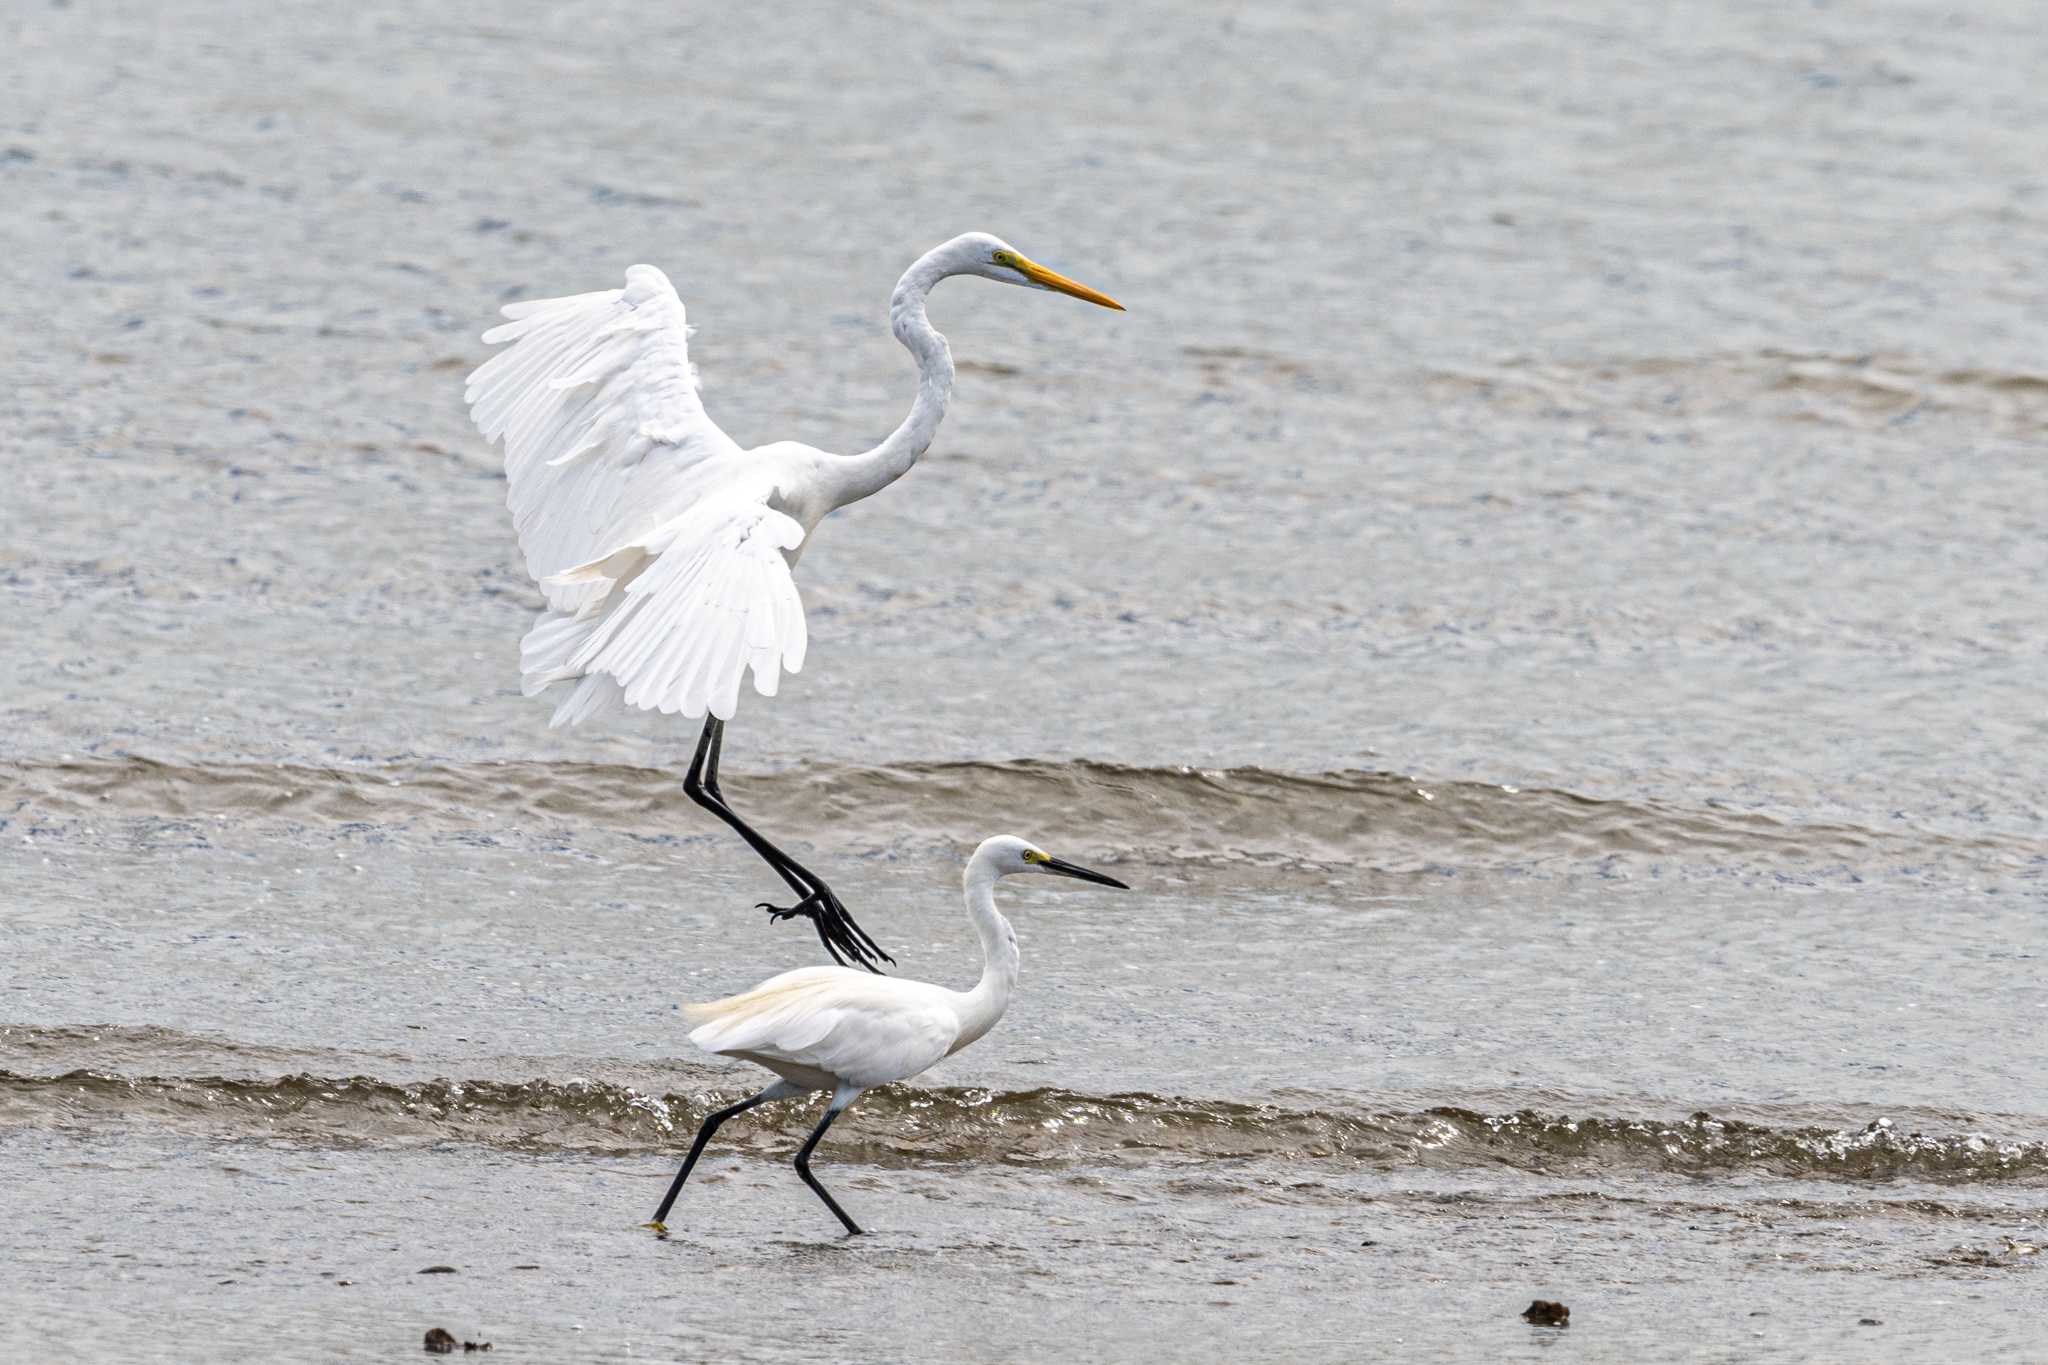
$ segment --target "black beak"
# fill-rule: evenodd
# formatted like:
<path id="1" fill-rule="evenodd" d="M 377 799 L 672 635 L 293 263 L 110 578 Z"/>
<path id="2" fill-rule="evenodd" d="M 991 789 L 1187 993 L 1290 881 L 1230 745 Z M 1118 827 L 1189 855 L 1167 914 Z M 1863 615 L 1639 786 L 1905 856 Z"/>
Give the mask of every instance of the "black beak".
<path id="1" fill-rule="evenodd" d="M 1042 865 L 1048 871 L 1087 882 L 1122 889 L 1130 889 L 1126 884 L 1104 874 L 1069 863 L 1057 858 L 1048 857 Z"/>

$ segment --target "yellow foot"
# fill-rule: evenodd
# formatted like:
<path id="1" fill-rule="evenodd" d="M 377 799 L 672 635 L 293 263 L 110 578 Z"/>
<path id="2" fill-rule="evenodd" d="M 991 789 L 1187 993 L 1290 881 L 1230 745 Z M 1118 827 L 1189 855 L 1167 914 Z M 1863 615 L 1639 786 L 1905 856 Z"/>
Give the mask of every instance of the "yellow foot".
<path id="1" fill-rule="evenodd" d="M 659 1236 L 666 1237 L 669 1230 L 666 1224 L 660 1221 L 650 1221 L 639 1225 L 643 1228 L 653 1231 Z"/>

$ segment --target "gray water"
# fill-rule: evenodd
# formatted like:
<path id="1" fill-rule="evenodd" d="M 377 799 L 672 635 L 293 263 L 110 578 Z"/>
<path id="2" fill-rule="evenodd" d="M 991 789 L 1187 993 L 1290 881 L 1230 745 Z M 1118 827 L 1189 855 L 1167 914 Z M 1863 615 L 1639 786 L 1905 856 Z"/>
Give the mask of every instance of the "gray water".
<path id="1" fill-rule="evenodd" d="M 793 7 L 21 5 L 1 13 L 0 864 L 6 950 L 0 970 L 0 1353 L 11 1359 L 399 1358 L 436 1325 L 518 1359 L 2042 1359 L 2048 1160 L 2044 971 L 2048 326 L 2048 48 L 2032 5 L 1352 6 Z M 956 280 L 933 296 L 961 375 L 939 443 L 903 485 L 828 522 L 802 561 L 812 661 L 773 703 L 747 699 L 727 741 L 726 794 L 825 875 L 908 973 L 962 985 L 977 970 L 956 874 L 982 834 L 1014 831 L 1133 883 L 1133 893 L 1004 887 L 1025 956 L 1022 993 L 997 1033 L 913 1084 L 870 1094 L 832 1130 L 817 1167 L 872 1235 L 847 1241 L 785 1163 L 813 1119 L 793 1104 L 730 1124 L 657 1240 L 642 1228 L 701 1114 L 757 1082 L 689 1051 L 676 1007 L 820 957 L 814 939 L 749 907 L 781 888 L 678 790 L 695 727 L 651 716 L 555 734 L 517 690 L 516 643 L 532 612 L 493 455 L 466 426 L 459 386 L 501 301 L 612 286 L 635 260 L 661 264 L 689 300 L 709 410 L 738 439 L 861 449 L 896 423 L 912 386 L 882 303 L 918 251 L 967 229 L 992 230 L 1130 311 Z M 1517 1316 L 1537 1296 L 1572 1305 L 1562 1333 Z"/>

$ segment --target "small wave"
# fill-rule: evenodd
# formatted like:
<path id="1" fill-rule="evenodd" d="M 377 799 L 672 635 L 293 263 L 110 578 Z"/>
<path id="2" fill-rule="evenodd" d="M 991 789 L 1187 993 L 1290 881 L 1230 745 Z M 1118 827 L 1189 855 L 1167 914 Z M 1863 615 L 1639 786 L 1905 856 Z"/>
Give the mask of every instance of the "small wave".
<path id="1" fill-rule="evenodd" d="M 2048 376 L 2034 373 L 1936 366 L 1914 356 L 1766 349 L 1755 352 L 1625 359 L 1576 364 L 1526 358 L 1455 371 L 1432 371 L 1421 377 L 1433 392 L 1449 398 L 1474 398 L 1510 409 L 1557 414 L 1599 412 L 1609 421 L 1626 412 L 1656 413 L 1658 420 L 1741 411 L 1778 419 L 1869 429 L 1930 415 L 2030 436 L 2048 428 Z"/>
<path id="2" fill-rule="evenodd" d="M 1142 1094 L 1098 1096 L 1051 1088 L 1012 1092 L 957 1088 L 877 1090 L 862 1099 L 857 1119 L 834 1130 L 835 1145 L 849 1159 L 885 1165 L 948 1163 L 1184 1165 L 1249 1161 L 1451 1170 L 1491 1167 L 1572 1178 L 1651 1173 L 1707 1178 L 1743 1174 L 1828 1181 L 2048 1184 L 2048 1142 L 1963 1133 L 1904 1131 L 1885 1118 L 1859 1126 L 1775 1127 L 1698 1113 L 1684 1119 L 1487 1111 L 1455 1105 L 1391 1111 L 1237 1103 Z M 0 1124 L 85 1129 L 131 1123 L 216 1136 L 352 1145 L 461 1141 L 526 1151 L 626 1154 L 672 1150 L 725 1095 L 652 1095 L 594 1079 L 393 1083 L 368 1076 L 324 1077 L 301 1073 L 263 1080 L 128 1075 L 83 1069 L 45 1077 L 0 1070 Z M 733 1147 L 784 1156 L 811 1120 L 785 1110 L 727 1133 Z"/>
<path id="3" fill-rule="evenodd" d="M 1599 864 L 1612 859 L 1655 860 L 1725 869 L 1924 866 L 1965 859 L 1974 867 L 2039 868 L 2048 850 L 2022 840 L 1979 839 L 1780 820 L 1764 813 L 1645 799 L 1601 799 L 1557 789 L 1427 781 L 1379 770 L 1297 774 L 1258 768 L 1139 767 L 1087 761 L 1016 760 L 1007 762 L 938 762 L 869 767 L 814 765 L 728 779 L 728 789 L 752 816 L 775 828 L 803 828 L 814 845 L 861 854 L 963 847 L 994 826 L 1043 827 L 1048 810 L 1067 828 L 1086 829 L 1097 856 L 1158 863 L 1362 868 L 1393 873 Z M 530 761 L 331 767 L 249 764 L 179 765 L 132 757 L 0 764 L 13 801 L 0 809 L 0 827 L 60 832 L 95 819 L 131 817 L 186 824 L 200 834 L 218 823 L 266 820 L 339 829 L 368 826 L 443 834 L 591 829 L 662 839 L 704 828 L 674 773 L 630 766 Z"/>
<path id="4" fill-rule="evenodd" d="M 382 1050 L 354 1048 L 344 1050 L 306 1045 L 277 1046 L 245 1042 L 218 1035 L 154 1025 L 52 1025 L 0 1024 L 0 1066 L 88 1068 L 113 1072 L 169 1069 L 178 1071 L 217 1070 L 236 1075 L 272 1074 L 296 1068 L 364 1066 L 402 1069 L 413 1061 L 403 1054 Z"/>

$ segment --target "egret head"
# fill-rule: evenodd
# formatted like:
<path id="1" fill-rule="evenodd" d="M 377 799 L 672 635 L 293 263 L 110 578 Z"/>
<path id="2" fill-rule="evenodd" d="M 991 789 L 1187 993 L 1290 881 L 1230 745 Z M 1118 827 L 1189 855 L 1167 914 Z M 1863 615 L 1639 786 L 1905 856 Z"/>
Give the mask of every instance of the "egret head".
<path id="1" fill-rule="evenodd" d="M 1062 293 L 1114 310 L 1123 311 L 1122 305 L 1105 295 L 1034 262 L 1001 239 L 987 233 L 969 233 L 955 239 L 944 248 L 952 274 L 970 274 L 1004 283 Z"/>
<path id="2" fill-rule="evenodd" d="M 1072 878 L 1090 883 L 1129 890 L 1126 884 L 1108 876 L 1051 856 L 1030 842 L 1014 836 L 994 836 L 984 841 L 976 851 L 975 860 L 991 864 L 998 876 L 1028 873 L 1040 873 Z"/>

